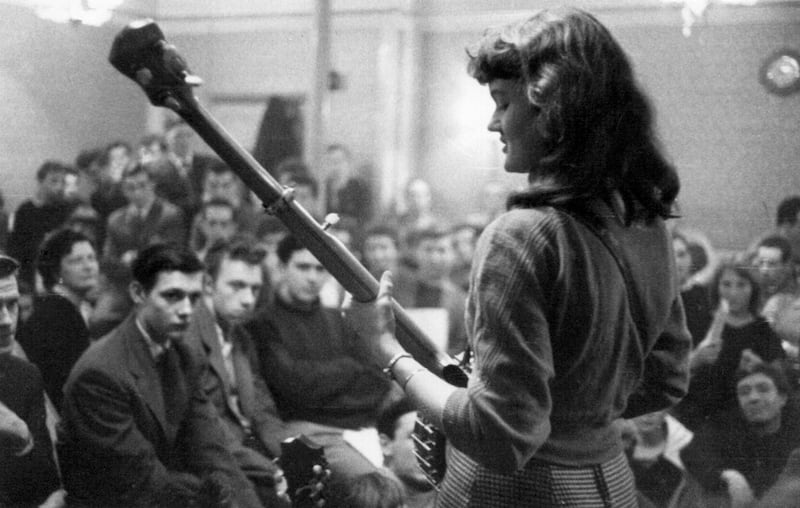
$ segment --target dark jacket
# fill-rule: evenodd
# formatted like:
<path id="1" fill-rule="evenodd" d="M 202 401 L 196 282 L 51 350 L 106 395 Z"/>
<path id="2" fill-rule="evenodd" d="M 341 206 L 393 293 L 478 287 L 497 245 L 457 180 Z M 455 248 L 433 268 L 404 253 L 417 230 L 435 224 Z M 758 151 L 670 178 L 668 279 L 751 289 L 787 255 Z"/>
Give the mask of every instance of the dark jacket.
<path id="1" fill-rule="evenodd" d="M 46 500 L 51 493 L 61 487 L 53 455 L 52 443 L 46 425 L 45 409 L 42 379 L 38 369 L 33 365 L 10 354 L 0 354 L 0 401 L 25 422 L 33 438 L 34 446 L 26 455 L 18 456 L 0 450 L 0 506 L 28 507 L 37 506 Z"/>
<path id="2" fill-rule="evenodd" d="M 29 361 L 37 366 L 42 374 L 45 390 L 56 408 L 60 411 L 63 397 L 63 387 L 74 364 L 89 345 L 90 341 L 88 328 L 80 312 L 68 299 L 56 294 L 48 294 L 36 298 L 32 314 L 19 330 L 17 338 Z"/>
<path id="3" fill-rule="evenodd" d="M 173 344 L 180 356 L 181 367 L 175 384 L 184 387 L 185 398 L 180 408 L 172 408 L 180 416 L 176 426 L 168 422 L 161 384 L 154 360 L 132 314 L 116 329 L 90 347 L 75 366 L 65 387 L 62 432 L 59 437 L 59 455 L 69 502 L 84 506 L 121 507 L 146 507 L 162 505 L 165 498 L 174 500 L 178 492 L 198 492 L 202 478 L 210 474 L 221 475 L 232 489 L 239 507 L 255 507 L 260 505 L 255 493 L 225 445 L 224 430 L 215 409 L 204 393 L 201 383 L 207 364 L 192 349 L 181 343 Z"/>

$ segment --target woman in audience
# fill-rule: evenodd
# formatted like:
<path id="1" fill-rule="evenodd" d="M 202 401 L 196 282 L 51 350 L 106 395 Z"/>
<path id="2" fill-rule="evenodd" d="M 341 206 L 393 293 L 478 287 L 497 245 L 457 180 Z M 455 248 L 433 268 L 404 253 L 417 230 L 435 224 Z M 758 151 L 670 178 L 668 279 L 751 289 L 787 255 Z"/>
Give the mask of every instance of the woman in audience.
<path id="1" fill-rule="evenodd" d="M 758 363 L 769 362 L 781 364 L 786 355 L 779 339 L 767 322 L 758 315 L 759 293 L 758 285 L 747 265 L 727 261 L 719 266 L 710 288 L 711 300 L 716 308 L 712 323 L 703 341 L 696 347 L 691 356 L 692 379 L 689 394 L 679 408 L 683 423 L 694 430 L 701 421 L 720 411 L 728 410 L 736 406 L 736 397 L 733 389 L 736 372 L 740 369 L 748 370 Z"/>
<path id="2" fill-rule="evenodd" d="M 696 347 L 703 339 L 711 323 L 712 315 L 707 286 L 698 282 L 692 275 L 693 260 L 690 250 L 690 244 L 686 237 L 680 233 L 672 232 L 672 240 L 676 266 L 686 317 L 687 326 L 692 336 L 693 343 Z"/>
<path id="3" fill-rule="evenodd" d="M 89 300 L 98 285 L 98 263 L 94 246 L 84 234 L 67 229 L 61 229 L 46 238 L 41 248 L 37 262 L 37 269 L 42 278 L 46 293 L 36 298 L 33 312 L 18 334 L 18 340 L 30 361 L 38 366 L 42 374 L 46 392 L 59 410 L 63 396 L 62 388 L 73 365 L 90 343 L 87 324 L 92 308 Z"/>

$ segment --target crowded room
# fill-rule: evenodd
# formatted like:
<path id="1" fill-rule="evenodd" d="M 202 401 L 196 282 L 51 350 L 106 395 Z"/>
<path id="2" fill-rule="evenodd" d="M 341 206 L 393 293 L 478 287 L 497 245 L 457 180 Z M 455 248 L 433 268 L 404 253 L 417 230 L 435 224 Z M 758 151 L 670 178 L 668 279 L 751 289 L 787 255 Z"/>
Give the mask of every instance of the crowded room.
<path id="1" fill-rule="evenodd" d="M 800 508 L 800 37 L 800 0 L 375 0 L 0 0 L 0 150 L 0 508 L 529 508 Z"/>

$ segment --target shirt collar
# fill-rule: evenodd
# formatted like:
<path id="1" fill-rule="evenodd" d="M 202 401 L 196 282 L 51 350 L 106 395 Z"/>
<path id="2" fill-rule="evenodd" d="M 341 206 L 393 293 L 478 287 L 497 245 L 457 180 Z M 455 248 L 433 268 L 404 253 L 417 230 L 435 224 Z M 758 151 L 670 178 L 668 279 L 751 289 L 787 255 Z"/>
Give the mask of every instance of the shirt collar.
<path id="1" fill-rule="evenodd" d="M 158 360 L 165 351 L 171 347 L 171 342 L 169 339 L 162 344 L 156 343 L 148 333 L 143 325 L 137 317 L 135 321 L 137 327 L 144 338 L 150 353 L 154 360 Z"/>

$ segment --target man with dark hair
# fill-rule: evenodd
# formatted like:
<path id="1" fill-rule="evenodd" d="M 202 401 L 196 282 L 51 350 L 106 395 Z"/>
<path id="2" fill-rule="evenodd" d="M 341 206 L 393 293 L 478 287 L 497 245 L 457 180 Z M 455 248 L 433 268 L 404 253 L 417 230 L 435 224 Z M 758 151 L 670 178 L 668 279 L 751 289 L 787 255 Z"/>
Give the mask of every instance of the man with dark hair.
<path id="1" fill-rule="evenodd" d="M 204 259 L 209 249 L 219 240 L 228 241 L 233 235 L 237 233 L 238 225 L 235 219 L 235 211 L 230 202 L 221 198 L 213 198 L 203 204 L 195 219 L 190 240 L 190 245 L 200 259 Z"/>
<path id="2" fill-rule="evenodd" d="M 186 235 L 186 230 L 183 212 L 174 205 L 156 196 L 155 183 L 144 165 L 138 164 L 126 170 L 123 176 L 122 186 L 128 205 L 113 212 L 107 222 L 105 245 L 103 251 L 104 257 L 113 260 L 121 260 L 126 264 L 130 264 L 138 249 L 153 243 L 170 241 L 182 244 Z"/>
<path id="3" fill-rule="evenodd" d="M 120 326 L 88 349 L 74 367 L 66 384 L 59 452 L 68 498 L 81 506 L 113 507 L 190 506 L 194 503 L 217 506 L 234 501 L 238 507 L 260 507 L 257 496 L 227 448 L 221 421 L 203 388 L 207 363 L 184 340 L 195 307 L 203 294 L 203 265 L 188 248 L 170 244 L 155 244 L 140 251 L 133 264 L 130 292 L 135 304 L 134 310 Z"/>
<path id="4" fill-rule="evenodd" d="M 255 234 L 264 214 L 260 214 L 256 208 L 252 207 L 250 202 L 246 199 L 247 191 L 241 180 L 226 163 L 220 160 L 210 162 L 205 172 L 202 185 L 201 202 L 205 203 L 214 200 L 224 200 L 229 202 L 234 209 L 235 219 L 238 226 L 238 232 Z M 192 228 L 197 228 L 195 223 Z"/>
<path id="5" fill-rule="evenodd" d="M 733 411 L 719 415 L 708 422 L 696 435 L 685 451 L 683 457 L 687 468 L 700 482 L 709 493 L 728 497 L 734 506 L 744 506 L 760 496 L 775 483 L 784 467 L 791 452 L 800 446 L 800 428 L 798 428 L 797 407 L 790 399 L 789 383 L 781 369 L 763 362 L 746 371 L 739 371 L 735 387 L 739 406 Z"/>
<path id="6" fill-rule="evenodd" d="M 378 442 L 374 427 L 379 407 L 390 387 L 387 379 L 376 369 L 364 366 L 355 356 L 353 331 L 345 324 L 339 310 L 320 305 L 319 293 L 328 274 L 320 263 L 294 236 L 287 236 L 279 243 L 277 251 L 282 273 L 273 301 L 249 326 L 252 336 L 258 344 L 261 372 L 275 399 L 279 414 L 291 435 L 302 433 L 324 447 L 334 481 L 373 471 L 376 466 L 343 439 L 345 430 L 369 429 L 364 433 L 373 435 L 372 447 L 378 456 Z"/>
<path id="7" fill-rule="evenodd" d="M 757 270 L 761 297 L 761 313 L 770 323 L 774 323 L 776 315 L 792 300 L 798 295 L 798 287 L 794 266 L 792 262 L 792 254 L 790 241 L 783 236 L 773 235 L 763 239 L 758 243 L 753 260 L 754 266 Z"/>
<path id="8" fill-rule="evenodd" d="M 399 479 L 405 490 L 407 508 L 430 508 L 434 506 L 436 493 L 417 462 L 414 445 L 413 434 L 417 417 L 417 412 L 410 400 L 404 397 L 391 404 L 379 415 L 376 426 L 379 434 L 384 460 L 384 465 Z"/>
<path id="9" fill-rule="evenodd" d="M 47 233 L 61 226 L 68 219 L 73 207 L 65 198 L 65 181 L 67 173 L 70 169 L 67 165 L 57 161 L 45 161 L 37 171 L 37 191 L 33 198 L 25 201 L 18 207 L 15 213 L 11 233 L 8 240 L 8 254 L 17 259 L 20 263 L 19 279 L 25 281 L 30 284 L 34 284 L 34 265 L 40 244 Z"/>
<path id="10" fill-rule="evenodd" d="M 233 455 L 244 472 L 257 487 L 262 498 L 274 498 L 282 475 L 272 460 L 280 454 L 280 441 L 286 437 L 274 403 L 258 369 L 255 347 L 249 334 L 241 325 L 252 316 L 255 305 L 263 284 L 262 260 L 265 254 L 250 236 L 239 236 L 227 241 L 219 241 L 212 246 L 206 257 L 206 266 L 204 298 L 198 303 L 187 336 L 207 360 L 209 367 L 204 383 L 205 390 L 221 417 Z"/>
<path id="11" fill-rule="evenodd" d="M 0 506 L 37 506 L 46 501 L 54 502 L 64 498 L 53 455 L 52 443 L 46 424 L 44 385 L 38 368 L 15 355 L 14 349 L 19 307 L 19 294 L 16 275 L 19 264 L 10 257 L 0 254 L 0 372 L 2 376 L 0 383 Z"/>

